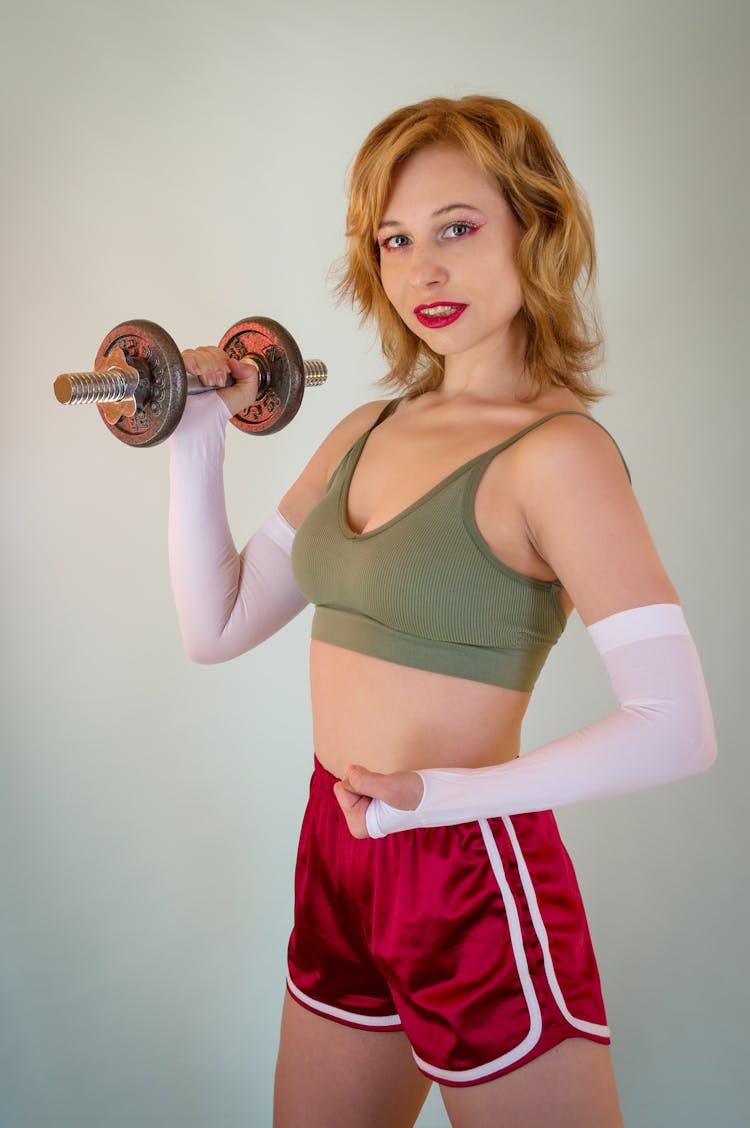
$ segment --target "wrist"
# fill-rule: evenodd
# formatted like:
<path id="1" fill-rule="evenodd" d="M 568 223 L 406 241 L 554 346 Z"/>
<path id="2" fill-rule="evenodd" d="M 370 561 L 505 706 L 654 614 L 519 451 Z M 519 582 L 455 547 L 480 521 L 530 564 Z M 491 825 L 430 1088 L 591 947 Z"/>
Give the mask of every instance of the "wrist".
<path id="1" fill-rule="evenodd" d="M 397 831 L 420 828 L 420 813 L 423 807 L 427 791 L 427 779 L 430 771 L 412 770 L 405 774 L 415 777 L 413 792 L 409 797 L 409 808 L 395 807 L 380 799 L 372 799 L 368 805 L 365 816 L 369 837 L 380 838 Z"/>
<path id="2" fill-rule="evenodd" d="M 218 389 L 217 394 L 224 404 L 231 415 L 237 415 L 247 410 L 258 398 L 261 376 L 260 370 L 256 362 L 247 356 L 240 361 L 230 360 L 230 369 L 234 384 Z"/>
<path id="3" fill-rule="evenodd" d="M 207 393 L 200 395 L 188 396 L 180 422 L 170 438 L 170 444 L 173 452 L 192 451 L 196 446 L 203 451 L 215 446 L 222 448 L 225 440 L 227 423 L 232 413 L 217 393 Z"/>

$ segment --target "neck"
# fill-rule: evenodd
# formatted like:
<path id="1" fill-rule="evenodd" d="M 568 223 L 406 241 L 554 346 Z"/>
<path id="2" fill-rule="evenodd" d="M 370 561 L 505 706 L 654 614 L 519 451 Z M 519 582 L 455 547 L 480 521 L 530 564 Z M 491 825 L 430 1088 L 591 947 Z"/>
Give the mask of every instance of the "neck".
<path id="1" fill-rule="evenodd" d="M 470 352 L 445 356 L 444 378 L 441 390 L 446 399 L 456 396 L 469 396 L 479 399 L 506 403 L 519 401 L 534 395 L 536 390 L 532 385 L 526 373 L 524 359 L 526 339 L 518 339 L 509 332 L 501 342 L 483 342 Z"/>
<path id="2" fill-rule="evenodd" d="M 468 351 L 445 356 L 445 363 L 442 389 L 444 397 L 467 396 L 504 403 L 516 402 L 536 393 L 526 373 L 526 358 L 527 336 L 526 327 L 518 314 L 501 334 L 485 338 Z"/>

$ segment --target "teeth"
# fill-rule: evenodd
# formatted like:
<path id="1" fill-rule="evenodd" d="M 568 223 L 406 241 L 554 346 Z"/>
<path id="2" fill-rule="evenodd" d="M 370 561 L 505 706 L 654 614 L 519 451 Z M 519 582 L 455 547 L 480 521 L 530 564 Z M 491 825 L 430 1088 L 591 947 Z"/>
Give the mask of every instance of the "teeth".
<path id="1" fill-rule="evenodd" d="M 423 316 L 434 317 L 443 316 L 447 316 L 457 311 L 458 306 L 452 306 L 447 305 L 443 306 L 438 306 L 427 309 L 423 309 L 421 312 Z"/>

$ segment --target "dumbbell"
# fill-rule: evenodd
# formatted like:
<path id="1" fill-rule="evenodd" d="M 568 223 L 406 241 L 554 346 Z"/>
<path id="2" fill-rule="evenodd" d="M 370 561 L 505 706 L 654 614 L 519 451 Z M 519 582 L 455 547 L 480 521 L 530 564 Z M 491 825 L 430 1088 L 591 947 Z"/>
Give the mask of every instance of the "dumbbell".
<path id="1" fill-rule="evenodd" d="M 175 429 L 183 413 L 187 395 L 216 391 L 203 386 L 197 377 L 187 374 L 180 351 L 172 338 L 161 326 L 146 320 L 133 320 L 116 325 L 105 337 L 94 361 L 98 371 L 62 374 L 53 382 L 57 401 L 68 406 L 95 402 L 106 425 L 117 438 L 130 446 L 148 447 L 164 441 Z M 223 336 L 218 346 L 234 360 L 251 359 L 261 373 L 257 398 L 246 411 L 232 417 L 232 423 L 247 434 L 269 434 L 284 428 L 297 414 L 305 386 L 317 386 L 325 381 L 328 369 L 320 360 L 303 360 L 296 342 L 286 329 L 271 318 L 257 317 L 237 321 Z M 127 361 L 107 367 L 103 362 L 119 348 Z M 226 384 L 235 383 L 230 376 Z"/>

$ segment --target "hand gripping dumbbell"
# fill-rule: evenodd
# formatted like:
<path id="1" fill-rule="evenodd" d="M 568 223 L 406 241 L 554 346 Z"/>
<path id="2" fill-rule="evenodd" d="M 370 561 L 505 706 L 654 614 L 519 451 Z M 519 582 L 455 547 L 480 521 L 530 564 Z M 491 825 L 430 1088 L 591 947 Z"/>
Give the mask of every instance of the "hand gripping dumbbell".
<path id="1" fill-rule="evenodd" d="M 61 404 L 96 403 L 107 427 L 117 438 L 131 446 L 153 446 L 165 440 L 177 426 L 184 410 L 187 395 L 216 391 L 201 384 L 197 377 L 187 374 L 180 351 L 169 333 L 153 322 L 138 320 L 117 324 L 104 339 L 95 359 L 96 371 L 62 374 L 55 379 L 53 391 Z M 257 398 L 248 409 L 230 420 L 241 430 L 254 434 L 269 434 L 284 428 L 298 412 L 305 387 L 324 383 L 328 369 L 320 360 L 303 360 L 294 338 L 278 323 L 269 318 L 259 317 L 237 321 L 223 336 L 218 346 L 235 360 L 252 359 L 261 374 Z M 125 365 L 115 352 L 119 348 L 125 356 Z M 112 367 L 104 362 L 113 354 Z M 235 383 L 230 376 L 226 385 Z"/>

